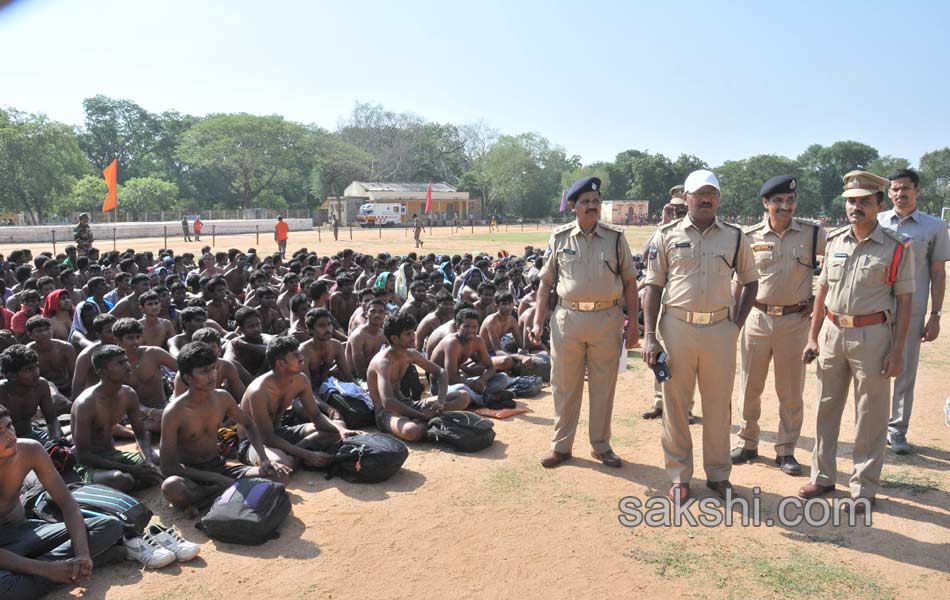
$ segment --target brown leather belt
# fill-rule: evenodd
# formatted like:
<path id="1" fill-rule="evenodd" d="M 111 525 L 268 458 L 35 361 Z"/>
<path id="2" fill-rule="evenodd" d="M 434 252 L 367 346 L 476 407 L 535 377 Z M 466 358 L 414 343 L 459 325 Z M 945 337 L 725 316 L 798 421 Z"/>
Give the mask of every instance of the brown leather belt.
<path id="1" fill-rule="evenodd" d="M 782 316 L 790 314 L 799 313 L 803 311 L 807 308 L 807 304 L 781 305 L 769 305 L 756 301 L 754 303 L 754 307 L 762 311 L 771 316 Z"/>
<path id="2" fill-rule="evenodd" d="M 838 315 L 826 309 L 826 315 L 830 321 L 839 327 L 844 328 L 853 328 L 862 327 L 884 323 L 887 321 L 887 314 L 883 311 L 867 315 L 854 316 L 850 315 Z"/>

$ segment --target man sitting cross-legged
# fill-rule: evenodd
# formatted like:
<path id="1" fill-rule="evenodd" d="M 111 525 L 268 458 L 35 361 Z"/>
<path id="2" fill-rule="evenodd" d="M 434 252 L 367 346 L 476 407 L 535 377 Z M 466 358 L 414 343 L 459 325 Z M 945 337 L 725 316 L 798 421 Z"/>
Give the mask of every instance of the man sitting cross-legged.
<path id="1" fill-rule="evenodd" d="M 206 311 L 203 307 L 189 306 L 179 312 L 179 320 L 181 324 L 182 333 L 176 335 L 171 338 L 168 343 L 168 350 L 171 356 L 177 358 L 178 353 L 182 347 L 192 341 L 192 334 L 198 330 L 206 327 L 207 317 Z"/>
<path id="2" fill-rule="evenodd" d="M 160 483 L 162 479 L 148 433 L 142 420 L 141 409 L 136 392 L 128 384 L 132 376 L 132 368 L 125 350 L 115 345 L 104 345 L 95 352 L 92 358 L 92 364 L 100 379 L 99 383 L 80 394 L 72 405 L 71 429 L 79 466 L 77 470 L 85 481 L 109 486 L 125 492 L 144 488 Z M 130 423 L 140 452 L 119 451 L 114 447 L 113 430 L 124 416 Z M 133 319 L 119 319 L 136 323 Z"/>
<path id="3" fill-rule="evenodd" d="M 427 341 L 432 333 L 440 326 L 452 320 L 455 303 L 450 293 L 444 289 L 440 289 L 436 295 L 436 309 L 426 315 L 419 323 L 416 332 L 416 349 L 422 352 L 427 348 Z"/>
<path id="4" fill-rule="evenodd" d="M 299 344 L 293 337 L 279 336 L 267 345 L 266 358 L 270 370 L 253 381 L 245 393 L 240 406 L 248 414 L 260 433 L 267 459 L 293 470 L 300 463 L 310 467 L 322 467 L 329 463 L 329 455 L 322 451 L 341 439 L 362 433 L 358 431 L 350 430 L 340 421 L 329 421 L 319 409 L 311 388 L 309 378 L 301 372 L 303 362 L 299 349 Z M 250 443 L 245 429 L 239 425 L 238 432 L 241 441 L 239 455 L 241 462 L 250 466 L 260 466 L 262 457 Z M 280 425 L 283 415 L 294 399 L 299 397 L 303 414 L 310 422 L 293 426 Z"/>
<path id="5" fill-rule="evenodd" d="M 383 323 L 386 316 L 386 304 L 381 298 L 374 298 L 370 303 L 367 310 L 367 323 L 357 328 L 349 337 L 345 352 L 348 363 L 356 377 L 365 380 L 369 363 L 382 346 L 386 344 L 386 339 L 382 332 Z"/>
<path id="6" fill-rule="evenodd" d="M 345 355 L 344 345 L 333 338 L 332 316 L 329 310 L 323 308 L 309 310 L 305 317 L 305 323 L 312 337 L 301 345 L 300 350 L 303 360 L 303 372 L 309 376 L 312 388 L 317 391 L 331 374 L 331 369 L 336 369 L 334 374 L 340 381 L 352 381 L 353 377 Z"/>
<path id="7" fill-rule="evenodd" d="M 512 372 L 522 365 L 529 368 L 533 367 L 535 361 L 530 357 L 506 351 L 503 346 L 503 338 L 507 335 L 511 335 L 513 342 L 516 338 L 518 322 L 512 313 L 514 308 L 514 298 L 510 292 L 496 292 L 494 299 L 496 310 L 487 316 L 482 323 L 479 334 L 486 345 L 495 367 L 498 371 Z"/>
<path id="8" fill-rule="evenodd" d="M 431 361 L 435 350 L 444 337 L 457 331 L 455 316 L 464 310 L 474 309 L 474 304 L 466 301 L 460 301 L 454 306 L 452 318 L 435 328 L 429 336 L 425 345 L 425 354 Z"/>
<path id="9" fill-rule="evenodd" d="M 484 341 L 477 334 L 479 326 L 479 313 L 471 308 L 456 312 L 455 320 L 457 331 L 443 337 L 433 352 L 432 361 L 442 366 L 447 372 L 451 389 L 465 389 L 469 394 L 474 404 L 493 408 L 501 408 L 514 407 L 513 394 L 505 390 L 509 380 L 505 374 L 497 372 Z M 437 393 L 439 381 L 432 381 L 433 393 Z M 470 373 L 477 374 L 466 377 Z"/>
<path id="10" fill-rule="evenodd" d="M 243 367 L 226 358 L 218 358 L 216 365 L 216 373 L 215 388 L 227 390 L 233 398 L 242 398 L 247 386 L 244 382 Z M 222 339 L 216 330 L 209 328 L 203 328 L 193 333 L 193 342 L 200 342 L 210 346 L 217 356 L 222 356 Z M 186 392 L 188 388 L 179 369 L 174 381 L 174 395 L 178 396 Z M 254 379 L 249 377 L 248 382 Z"/>
<path id="11" fill-rule="evenodd" d="M 159 316 L 162 309 L 159 294 L 153 291 L 147 291 L 139 296 L 139 304 L 144 316 L 138 320 L 143 327 L 141 342 L 142 346 L 153 346 L 168 350 L 169 340 L 176 335 L 174 326 L 171 321 Z"/>
<path id="12" fill-rule="evenodd" d="M 106 516 L 84 519 L 77 504 L 42 446 L 34 440 L 18 439 L 10 413 L 0 405 L 0 596 L 5 600 L 32 600 L 43 595 L 58 584 L 75 585 L 91 576 L 95 560 L 97 566 L 125 558 L 125 550 L 120 544 L 124 528 L 118 519 Z M 26 518 L 20 494 L 24 480 L 32 471 L 63 514 L 63 522 L 53 523 Z"/>
<path id="13" fill-rule="evenodd" d="M 353 333 L 360 326 L 366 323 L 367 319 L 366 313 L 370 302 L 375 297 L 373 288 L 365 288 L 358 293 L 359 305 L 350 318 L 347 330 L 348 335 Z"/>
<path id="14" fill-rule="evenodd" d="M 409 298 L 399 309 L 399 314 L 411 314 L 418 324 L 422 320 L 432 309 L 427 300 L 427 290 L 428 288 L 427 279 L 414 279 L 409 286 Z"/>
<path id="15" fill-rule="evenodd" d="M 61 432 L 47 383 L 40 375 L 37 353 L 24 345 L 16 344 L 5 349 L 0 355 L 0 370 L 5 378 L 0 384 L 0 406 L 6 407 L 15 428 L 17 437 L 24 439 L 31 438 L 41 443 L 62 437 Z M 46 421 L 46 432 L 32 425 L 32 418 L 36 413 L 39 406 Z"/>
<path id="16" fill-rule="evenodd" d="M 132 368 L 132 373 L 129 384 L 134 390 L 145 413 L 144 422 L 149 431 L 160 434 L 161 414 L 167 402 L 162 367 L 173 373 L 177 367 L 177 363 L 166 350 L 158 347 L 141 345 L 142 325 L 136 320 L 129 318 L 121 318 L 113 326 L 113 334 L 118 345 L 125 350 Z"/>
<path id="17" fill-rule="evenodd" d="M 230 339 L 226 348 L 225 357 L 239 363 L 250 373 L 255 377 L 267 371 L 266 350 L 268 343 L 273 337 L 262 333 L 262 322 L 258 311 L 252 308 L 242 307 L 235 312 L 235 321 L 237 325 L 237 336 Z"/>
<path id="18" fill-rule="evenodd" d="M 117 319 L 113 314 L 105 313 L 96 316 L 91 327 L 98 339 L 93 345 L 87 347 L 80 352 L 76 360 L 76 367 L 74 371 L 71 390 L 74 398 L 78 396 L 83 390 L 99 381 L 91 362 L 93 353 L 104 345 L 115 344 L 115 339 L 111 329 Z"/>
<path id="19" fill-rule="evenodd" d="M 166 477 L 162 485 L 162 493 L 167 500 L 178 508 L 187 508 L 201 504 L 219 494 L 238 478 L 262 476 L 285 482 L 291 471 L 283 465 L 273 466 L 266 457 L 259 434 L 247 415 L 228 392 L 218 389 L 218 355 L 210 345 L 194 341 L 184 347 L 178 357 L 178 374 L 186 390 L 170 402 L 162 417 L 161 458 L 162 471 Z M 217 441 L 218 427 L 227 418 L 243 427 L 251 445 L 259 456 L 264 456 L 259 467 L 228 466 L 218 452 Z"/>
<path id="20" fill-rule="evenodd" d="M 31 342 L 26 345 L 37 353 L 39 361 L 40 374 L 48 381 L 54 384 L 59 392 L 69 398 L 71 392 L 72 378 L 76 360 L 76 349 L 71 343 L 58 339 L 53 338 L 51 324 L 48 318 L 37 315 L 29 319 L 26 324 L 26 329 Z M 68 411 L 68 406 L 60 408 L 63 413 Z"/>
<path id="21" fill-rule="evenodd" d="M 372 359 L 368 368 L 367 381 L 370 395 L 373 401 L 377 427 L 382 431 L 396 436 L 407 441 L 419 441 L 424 439 L 428 420 L 444 411 L 463 410 L 470 404 L 470 395 L 462 390 L 449 392 L 448 373 L 441 367 L 427 359 L 415 349 L 414 341 L 416 325 L 415 319 L 410 314 L 390 315 L 384 320 L 383 332 L 390 346 L 379 351 Z M 401 381 L 410 365 L 416 365 L 441 383 L 437 395 L 423 400 L 415 401 L 404 396 L 400 390 Z"/>

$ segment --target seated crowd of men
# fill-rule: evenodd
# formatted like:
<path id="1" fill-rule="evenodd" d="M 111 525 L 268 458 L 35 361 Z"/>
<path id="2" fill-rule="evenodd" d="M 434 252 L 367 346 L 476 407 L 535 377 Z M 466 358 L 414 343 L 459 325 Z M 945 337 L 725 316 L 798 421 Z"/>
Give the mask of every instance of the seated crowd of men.
<path id="1" fill-rule="evenodd" d="M 64 509 L 65 521 L 53 543 L 25 552 L 14 535 L 0 535 L 0 593 L 28 597 L 54 583 L 74 582 L 90 573 L 93 560 L 118 542 L 113 528 L 86 520 L 84 533 L 81 518 L 40 444 L 67 437 L 74 446 L 79 479 L 131 493 L 157 484 L 168 503 L 191 511 L 208 503 L 238 478 L 253 475 L 283 481 L 298 467 L 321 468 L 330 462 L 329 448 L 341 439 L 357 434 L 317 392 L 331 376 L 343 382 L 361 381 L 372 399 L 378 430 L 411 442 L 424 440 L 427 421 L 445 410 L 514 407 L 507 374 L 518 374 L 548 348 L 526 335 L 534 319 L 540 259 L 529 246 L 523 256 L 368 256 L 346 250 L 331 258 L 301 248 L 287 261 L 277 254 L 260 258 L 254 249 L 212 253 L 206 247 L 196 265 L 191 253 L 125 251 L 79 256 L 72 245 L 60 256 L 19 249 L 0 261 L 0 292 L 4 300 L 0 349 L 0 524 L 8 532 L 25 523 L 19 492 L 30 471 Z M 219 451 L 219 429 L 224 423 L 237 426 L 236 453 L 227 460 Z M 40 570 L 33 559 L 57 564 L 48 571 Z M 69 414 L 68 428 L 57 417 Z M 432 395 L 418 392 L 428 383 Z M 297 417 L 288 425 L 287 412 Z"/>

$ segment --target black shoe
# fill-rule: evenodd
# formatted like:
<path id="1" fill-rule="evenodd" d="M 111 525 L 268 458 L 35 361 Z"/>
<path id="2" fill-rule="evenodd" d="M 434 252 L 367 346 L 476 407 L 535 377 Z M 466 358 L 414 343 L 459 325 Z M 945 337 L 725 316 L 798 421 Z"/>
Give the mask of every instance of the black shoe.
<path id="1" fill-rule="evenodd" d="M 691 411 L 688 414 L 688 424 L 691 425 L 695 424 L 696 420 L 694 416 Z"/>
<path id="2" fill-rule="evenodd" d="M 789 475 L 797 476 L 802 474 L 802 465 L 795 459 L 793 455 L 786 455 L 784 456 L 777 456 L 775 460 L 777 466 L 779 466 L 783 472 Z"/>
<path id="3" fill-rule="evenodd" d="M 736 447 L 730 452 L 730 456 L 732 464 L 743 464 L 748 462 L 753 459 L 758 457 L 757 450 L 744 448 L 740 447 Z"/>
<path id="4" fill-rule="evenodd" d="M 641 415 L 643 419 L 650 420 L 656 419 L 662 417 L 663 413 L 662 407 L 657 407 L 652 407 Z"/>

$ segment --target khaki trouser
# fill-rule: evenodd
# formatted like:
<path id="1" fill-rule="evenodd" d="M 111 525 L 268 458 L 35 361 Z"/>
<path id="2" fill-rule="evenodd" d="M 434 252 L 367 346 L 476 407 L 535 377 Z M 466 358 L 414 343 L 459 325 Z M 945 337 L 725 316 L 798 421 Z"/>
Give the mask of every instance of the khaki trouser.
<path id="1" fill-rule="evenodd" d="M 854 387 L 856 424 L 853 452 L 854 467 L 849 483 L 852 496 L 873 498 L 878 487 L 883 464 L 890 405 L 890 381 L 881 374 L 884 359 L 890 349 L 891 339 L 891 325 L 887 323 L 857 328 L 842 329 L 827 321 L 824 326 L 819 345 L 820 351 L 817 368 L 818 388 L 818 403 L 815 450 L 813 454 L 811 482 L 823 485 L 834 485 L 836 476 L 836 453 L 841 420 L 852 382 Z"/>
<path id="2" fill-rule="evenodd" d="M 758 309 L 753 309 L 743 327 L 740 345 L 742 362 L 738 411 L 740 416 L 739 447 L 757 450 L 760 430 L 758 423 L 761 413 L 761 396 L 765 386 L 770 364 L 774 358 L 774 384 L 779 403 L 779 425 L 775 442 L 776 456 L 793 455 L 800 434 L 803 417 L 803 395 L 805 376 L 805 365 L 800 358 L 807 342 L 810 319 L 803 319 L 799 313 L 780 316 L 771 316 Z"/>
<path id="3" fill-rule="evenodd" d="M 710 325 L 688 324 L 666 313 L 659 323 L 672 377 L 663 384 L 664 410 L 662 443 L 666 470 L 674 483 L 689 483 L 693 473 L 693 448 L 688 422 L 688 411 L 698 380 L 703 420 L 703 462 L 707 480 L 722 481 L 729 478 L 732 466 L 730 456 L 731 398 L 736 366 L 735 351 L 738 334 L 738 327 L 729 319 Z"/>
<path id="4" fill-rule="evenodd" d="M 904 369 L 899 376 L 895 378 L 893 386 L 893 396 L 888 430 L 890 434 L 898 434 L 906 436 L 910 420 L 914 397 L 914 391 L 922 341 L 925 326 L 926 314 L 912 315 L 904 351 Z"/>
<path id="5" fill-rule="evenodd" d="M 589 405 L 589 435 L 592 449 L 600 454 L 610 450 L 611 418 L 623 333 L 624 317 L 619 305 L 600 311 L 585 312 L 567 309 L 558 304 L 551 318 L 551 352 L 552 362 L 551 381 L 556 416 L 554 436 L 551 447 L 556 452 L 571 453 L 580 412 L 585 373 L 588 373 Z"/>

